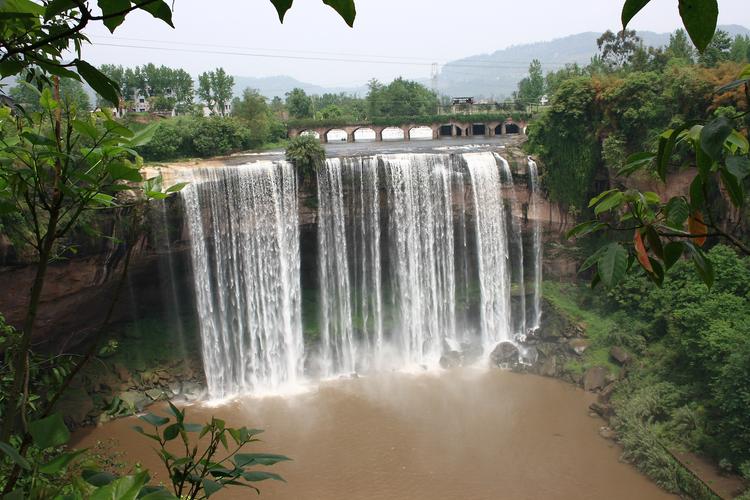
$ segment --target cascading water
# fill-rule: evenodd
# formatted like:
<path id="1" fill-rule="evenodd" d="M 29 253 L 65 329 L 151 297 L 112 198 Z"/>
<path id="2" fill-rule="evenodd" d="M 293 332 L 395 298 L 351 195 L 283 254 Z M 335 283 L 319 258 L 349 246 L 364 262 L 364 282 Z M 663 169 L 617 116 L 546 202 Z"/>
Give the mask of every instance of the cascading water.
<path id="1" fill-rule="evenodd" d="M 542 307 L 541 306 L 542 284 L 542 230 L 541 215 L 538 209 L 539 188 L 538 171 L 537 164 L 532 158 L 528 159 L 529 180 L 530 184 L 529 219 L 533 221 L 533 244 L 532 248 L 534 257 L 533 268 L 533 292 L 532 321 L 531 328 L 535 330 L 539 328 L 541 324 Z"/>
<path id="2" fill-rule="evenodd" d="M 508 266 L 509 254 L 505 211 L 501 195 L 502 183 L 495 157 L 487 153 L 468 153 L 463 155 L 469 170 L 473 195 L 476 226 L 477 255 L 480 287 L 480 327 L 482 344 L 486 352 L 499 342 L 512 340 L 511 323 L 510 279 Z"/>
<path id="3" fill-rule="evenodd" d="M 522 340 L 526 326 L 538 325 L 540 236 L 534 235 L 534 317 L 525 318 L 523 241 L 516 188 L 508 162 L 493 153 L 409 154 L 330 159 L 318 169 L 317 256 L 318 312 L 304 321 L 317 323 L 321 339 L 311 344 L 307 368 L 321 378 L 361 371 L 437 366 L 447 351 L 462 351 L 462 359 L 473 359 L 492 350 L 498 342 Z M 259 162 L 251 165 L 194 170 L 192 184 L 182 193 L 192 244 L 191 252 L 205 368 L 210 396 L 218 398 L 244 392 L 274 391 L 301 378 L 306 356 L 302 337 L 299 236 L 296 180 L 292 166 L 286 163 Z"/>
<path id="4" fill-rule="evenodd" d="M 194 169 L 192 183 L 182 192 L 192 244 L 191 251 L 205 372 L 210 396 L 216 398 L 252 391 L 277 390 L 298 380 L 301 374 L 304 353 L 301 323 L 300 290 L 300 265 L 296 177 L 293 167 L 286 163 L 260 162 L 237 167 Z"/>
<path id="5" fill-rule="evenodd" d="M 346 230 L 344 215 L 341 159 L 327 160 L 325 167 L 318 170 L 318 200 L 319 204 L 318 249 L 318 270 L 321 293 L 320 327 L 322 344 L 321 349 L 320 370 L 322 375 L 329 376 L 335 373 L 355 372 L 356 349 L 354 342 L 351 301 L 350 271 L 348 261 Z"/>
<path id="6" fill-rule="evenodd" d="M 513 261 L 510 269 L 511 291 L 515 286 L 515 293 L 511 292 L 517 299 L 515 306 L 512 310 L 512 330 L 516 339 L 525 340 L 527 332 L 527 317 L 523 235 L 520 219 L 512 214 L 521 214 L 521 207 L 519 202 L 515 184 L 510 167 L 507 161 L 496 153 L 495 158 L 501 168 L 501 177 L 504 189 L 509 195 L 503 197 L 506 210 L 506 220 L 510 220 L 509 229 L 509 243 L 513 249 L 511 256 Z"/>
<path id="7" fill-rule="evenodd" d="M 402 360 L 407 364 L 431 364 L 438 361 L 442 350 L 441 339 L 455 339 L 455 286 L 451 167 L 448 156 L 428 155 L 389 155 L 382 158 L 388 196 L 388 237 L 390 244 L 390 264 L 393 304 L 397 312 L 397 334 L 400 338 Z"/>

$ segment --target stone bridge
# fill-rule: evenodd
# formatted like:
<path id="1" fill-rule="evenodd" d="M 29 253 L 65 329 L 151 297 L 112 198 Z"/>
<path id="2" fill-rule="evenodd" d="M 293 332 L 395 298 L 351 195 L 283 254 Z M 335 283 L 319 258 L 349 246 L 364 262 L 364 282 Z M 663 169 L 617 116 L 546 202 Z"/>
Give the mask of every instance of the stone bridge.
<path id="1" fill-rule="evenodd" d="M 490 137 L 511 134 L 526 134 L 527 122 L 509 120 L 503 121 L 480 122 L 451 120 L 429 124 L 419 123 L 409 123 L 396 126 L 382 126 L 363 123 L 346 125 L 327 125 L 304 127 L 290 127 L 288 131 L 289 139 L 302 135 L 314 135 L 324 143 L 333 142 L 384 141 L 384 132 L 389 136 L 385 140 L 411 140 L 415 130 L 419 129 L 431 131 L 431 139 L 439 139 L 443 137 L 471 137 L 475 136 Z M 366 132 L 370 136 L 365 138 L 357 138 L 358 132 Z M 333 140 L 328 137 L 333 132 L 337 132 L 338 140 Z"/>

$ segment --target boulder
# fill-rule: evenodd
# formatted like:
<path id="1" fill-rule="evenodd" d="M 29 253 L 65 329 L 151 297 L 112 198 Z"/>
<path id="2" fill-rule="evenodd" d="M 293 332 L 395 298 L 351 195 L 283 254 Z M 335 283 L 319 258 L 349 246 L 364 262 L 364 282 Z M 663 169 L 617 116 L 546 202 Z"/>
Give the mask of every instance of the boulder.
<path id="1" fill-rule="evenodd" d="M 597 401 L 604 404 L 609 403 L 610 400 L 616 386 L 616 383 L 610 383 L 604 387 L 600 392 L 597 397 Z"/>
<path id="2" fill-rule="evenodd" d="M 628 352 L 624 348 L 617 346 L 615 346 L 610 349 L 610 355 L 612 359 L 616 361 L 619 365 L 623 366 L 629 364 L 632 358 Z"/>
<path id="3" fill-rule="evenodd" d="M 490 356 L 490 358 L 492 365 L 500 367 L 513 367 L 519 365 L 519 350 L 512 342 L 501 342 L 493 351 Z"/>
<path id="4" fill-rule="evenodd" d="M 553 356 L 553 357 L 547 359 L 542 365 L 540 369 L 540 375 L 548 377 L 557 377 L 557 358 Z"/>
<path id="5" fill-rule="evenodd" d="M 591 343 L 587 340 L 579 338 L 574 338 L 569 341 L 568 345 L 572 351 L 576 354 L 580 356 L 584 354 L 584 353 L 588 348 Z"/>
<path id="6" fill-rule="evenodd" d="M 152 400 L 142 392 L 134 391 L 126 391 L 119 394 L 118 397 L 127 408 L 134 412 L 140 412 L 152 403 Z"/>
<path id="7" fill-rule="evenodd" d="M 605 387 L 607 379 L 608 372 L 606 368 L 599 366 L 590 368 L 586 371 L 583 377 L 583 386 L 586 391 L 593 391 Z"/>
<path id="8" fill-rule="evenodd" d="M 614 411 L 610 405 L 595 402 L 590 404 L 589 409 L 594 413 L 598 415 L 603 418 L 608 419 L 614 415 Z"/>
<path id="9" fill-rule="evenodd" d="M 154 388 L 155 389 L 150 389 L 146 391 L 145 392 L 146 396 L 148 396 L 151 400 L 156 401 L 164 399 L 167 399 L 167 394 L 162 389 Z"/>
<path id="10" fill-rule="evenodd" d="M 600 428 L 599 432 L 601 436 L 602 437 L 609 440 L 614 440 L 618 437 L 617 436 L 616 432 L 609 427 L 605 426 L 604 426 Z"/>

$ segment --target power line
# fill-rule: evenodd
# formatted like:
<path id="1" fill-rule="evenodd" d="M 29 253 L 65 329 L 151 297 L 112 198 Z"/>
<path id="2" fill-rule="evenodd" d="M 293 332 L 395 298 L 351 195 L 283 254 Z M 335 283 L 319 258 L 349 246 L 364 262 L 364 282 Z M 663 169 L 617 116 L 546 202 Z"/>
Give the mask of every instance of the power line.
<path id="1" fill-rule="evenodd" d="M 435 62 L 421 61 L 401 61 L 393 59 L 389 60 L 378 60 L 349 57 L 331 57 L 278 54 L 271 54 L 259 52 L 247 52 L 195 49 L 172 47 L 162 47 L 150 45 L 138 45 L 104 42 L 97 42 L 95 45 L 125 48 L 173 52 L 196 53 L 216 55 L 226 55 L 248 57 L 326 62 L 337 62 L 412 66 L 431 67 Z M 447 66 L 454 67 L 487 69 L 491 68 L 504 69 L 526 69 L 528 65 L 519 65 L 510 63 L 496 62 L 492 64 L 474 64 L 455 62 Z M 198 47 L 206 45 L 193 44 Z M 387 57 L 385 56 L 372 56 L 376 57 Z"/>

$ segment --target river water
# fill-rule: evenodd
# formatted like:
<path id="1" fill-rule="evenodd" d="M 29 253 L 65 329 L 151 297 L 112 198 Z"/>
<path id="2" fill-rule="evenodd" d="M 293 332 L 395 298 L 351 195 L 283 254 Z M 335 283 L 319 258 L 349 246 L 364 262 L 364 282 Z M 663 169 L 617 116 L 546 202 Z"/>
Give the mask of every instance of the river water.
<path id="1" fill-rule="evenodd" d="M 388 373 L 366 378 L 342 379 L 320 383 L 308 391 L 291 396 L 238 399 L 218 406 L 194 405 L 187 408 L 188 422 L 205 422 L 212 415 L 225 419 L 229 425 L 264 428 L 263 442 L 248 450 L 284 454 L 294 459 L 270 469 L 283 475 L 288 483 L 270 482 L 259 483 L 263 497 L 278 499 L 342 500 L 571 499 L 674 499 L 627 464 L 619 462 L 620 448 L 597 434 L 604 421 L 589 416 L 587 408 L 595 396 L 556 380 L 495 370 L 462 369 L 438 373 L 408 374 Z M 152 471 L 155 483 L 166 479 L 149 441 L 131 430 L 137 421 L 133 416 L 77 433 L 75 446 L 92 446 L 99 440 L 116 439 L 126 461 L 142 463 Z M 238 499 L 255 496 L 249 489 L 230 489 L 214 498 Z M 157 407 L 151 410 L 163 414 L 163 408 Z"/>

